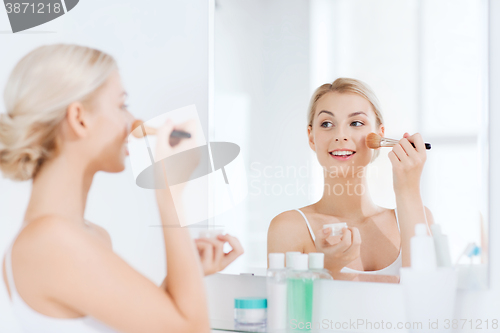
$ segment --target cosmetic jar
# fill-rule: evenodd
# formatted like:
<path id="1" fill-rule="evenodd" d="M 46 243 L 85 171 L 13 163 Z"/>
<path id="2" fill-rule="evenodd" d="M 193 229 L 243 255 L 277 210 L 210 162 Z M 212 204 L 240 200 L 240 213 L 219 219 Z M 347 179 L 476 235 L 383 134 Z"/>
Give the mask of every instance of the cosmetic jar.
<path id="1" fill-rule="evenodd" d="M 267 298 L 246 297 L 244 298 L 235 298 L 234 309 L 234 315 L 235 329 L 244 331 L 259 332 L 265 332 L 267 324 Z"/>
<path id="2" fill-rule="evenodd" d="M 201 230 L 198 235 L 198 238 L 217 238 L 218 235 L 222 235 L 223 234 L 223 230 L 221 229 L 208 229 L 204 230 Z"/>
<path id="3" fill-rule="evenodd" d="M 339 223 L 337 223 L 327 224 L 323 225 L 323 229 L 328 228 L 328 227 L 332 228 L 332 232 L 331 236 L 341 236 L 342 234 L 342 229 L 345 227 L 347 227 L 347 223 L 343 222 Z"/>

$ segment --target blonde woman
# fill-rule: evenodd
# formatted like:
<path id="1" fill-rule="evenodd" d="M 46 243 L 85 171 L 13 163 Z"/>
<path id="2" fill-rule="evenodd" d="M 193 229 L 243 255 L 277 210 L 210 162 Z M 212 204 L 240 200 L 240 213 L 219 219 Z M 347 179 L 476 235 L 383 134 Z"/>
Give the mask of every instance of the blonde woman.
<path id="1" fill-rule="evenodd" d="M 415 223 L 433 224 L 432 214 L 423 204 L 420 193 L 420 178 L 426 158 L 426 151 L 421 135 L 417 133 L 411 136 L 407 133 L 389 153 L 393 171 L 393 180 L 397 209 L 389 209 L 375 205 L 368 191 L 365 168 L 379 154 L 366 146 L 365 138 L 371 131 L 383 136 L 385 129 L 378 101 L 372 90 L 364 83 L 356 79 L 340 78 L 330 84 L 324 84 L 314 92 L 309 106 L 307 130 L 310 148 L 315 152 L 324 172 L 324 190 L 322 198 L 317 202 L 308 206 L 281 213 L 272 220 L 268 232 L 268 253 L 276 252 L 297 251 L 304 253 L 315 252 L 325 252 L 325 268 L 329 269 L 335 277 L 341 277 L 343 273 L 399 275 L 399 268 L 410 266 L 410 239 L 414 234 Z M 348 227 L 342 230 L 342 236 L 329 236 L 331 228 L 323 230 L 323 224 L 346 222 Z"/>
<path id="2" fill-rule="evenodd" d="M 134 118 L 129 112 L 125 103 L 126 96 L 115 61 L 111 56 L 94 49 L 73 45 L 51 45 L 38 48 L 26 55 L 15 67 L 8 80 L 5 90 L 6 114 L 0 114 L 0 169 L 5 177 L 15 180 L 32 180 L 32 192 L 21 229 L 9 247 L 3 262 L 3 277 L 14 311 L 25 333 L 56 333 L 121 332 L 129 333 L 179 332 L 210 332 L 203 276 L 221 270 L 243 252 L 237 239 L 229 235 L 220 236 L 218 240 L 202 239 L 195 244 L 186 228 L 162 227 L 165 244 L 168 274 L 161 286 L 156 285 L 131 267 L 113 251 L 110 236 L 104 229 L 86 220 L 84 215 L 88 192 L 96 171 L 114 172 L 124 171 L 124 160 L 128 153 L 126 143 Z M 162 224 L 171 226 L 179 224 L 169 190 L 155 190 Z M 166 142 L 156 153 L 175 153 L 181 145 L 171 147 L 167 140 L 174 127 L 172 123 L 168 122 L 158 130 L 158 142 Z M 226 255 L 222 250 L 222 245 L 228 241 L 234 250 Z M 185 139 L 182 144 L 189 145 L 192 139 Z M 196 165 L 186 165 L 186 169 L 193 170 Z"/>

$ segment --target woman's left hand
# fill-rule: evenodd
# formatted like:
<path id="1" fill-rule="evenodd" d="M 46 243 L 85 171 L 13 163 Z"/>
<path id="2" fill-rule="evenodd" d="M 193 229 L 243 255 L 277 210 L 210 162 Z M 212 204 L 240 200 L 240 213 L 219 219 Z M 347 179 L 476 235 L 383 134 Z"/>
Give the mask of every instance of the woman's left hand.
<path id="1" fill-rule="evenodd" d="M 396 194 L 399 192 L 410 192 L 414 191 L 419 192 L 420 188 L 420 180 L 422 172 L 426 159 L 426 149 L 425 144 L 420 134 L 416 133 L 410 136 L 408 133 L 405 133 L 402 139 L 393 147 L 391 152 L 388 155 L 393 167 L 393 183 Z M 411 143 L 415 144 L 415 148 L 413 147 Z"/>
<path id="2" fill-rule="evenodd" d="M 213 274 L 223 270 L 225 268 L 244 252 L 242 245 L 237 238 L 227 234 L 223 235 L 219 235 L 215 238 L 199 238 L 194 240 L 196 244 L 205 276 Z M 223 247 L 226 242 L 232 247 L 231 251 L 224 254 Z"/>

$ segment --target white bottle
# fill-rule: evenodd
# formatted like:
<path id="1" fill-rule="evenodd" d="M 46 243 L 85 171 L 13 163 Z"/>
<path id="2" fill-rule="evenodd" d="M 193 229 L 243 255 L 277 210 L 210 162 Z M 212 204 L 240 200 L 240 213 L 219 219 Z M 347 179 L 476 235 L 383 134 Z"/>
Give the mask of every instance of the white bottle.
<path id="1" fill-rule="evenodd" d="M 442 234 L 441 227 L 439 224 L 431 224 L 431 228 L 433 236 L 436 253 L 437 266 L 442 267 L 451 267 L 452 265 L 449 247 L 449 243 L 447 235 Z"/>
<path id="2" fill-rule="evenodd" d="M 286 252 L 286 268 L 290 270 L 292 269 L 293 265 L 293 260 L 294 256 L 299 255 L 302 253 L 300 252 L 288 251 L 290 252 Z"/>
<path id="3" fill-rule="evenodd" d="M 422 223 L 415 224 L 415 236 L 411 238 L 411 265 L 412 269 L 419 270 L 435 270 L 437 266 L 436 261 L 436 255 L 433 237 L 427 234 L 427 228 L 426 224 Z"/>
<path id="4" fill-rule="evenodd" d="M 324 253 L 316 252 L 312 252 L 308 254 L 309 256 L 309 269 L 312 273 L 313 275 L 313 279 L 322 279 L 333 280 L 333 277 L 332 277 L 327 269 L 324 269 Z"/>
<path id="5" fill-rule="evenodd" d="M 269 267 L 267 271 L 267 309 L 268 313 L 267 326 L 268 331 L 273 332 L 285 332 L 286 328 L 287 318 L 287 271 L 284 266 L 285 254 L 283 253 L 269 253 Z"/>

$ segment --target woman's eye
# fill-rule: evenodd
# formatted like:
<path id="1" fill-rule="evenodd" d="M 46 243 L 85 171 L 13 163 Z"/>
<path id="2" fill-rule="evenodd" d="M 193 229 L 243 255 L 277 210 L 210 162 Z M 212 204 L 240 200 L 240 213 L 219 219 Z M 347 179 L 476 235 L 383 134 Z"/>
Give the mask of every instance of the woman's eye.
<path id="1" fill-rule="evenodd" d="M 361 121 L 355 121 L 351 123 L 352 126 L 357 127 L 364 125 Z M 352 125 L 355 124 L 357 125 Z"/>
<path id="2" fill-rule="evenodd" d="M 327 127 L 331 127 L 334 125 L 330 122 L 326 121 L 322 123 L 321 126 L 322 127 L 329 128 Z"/>

